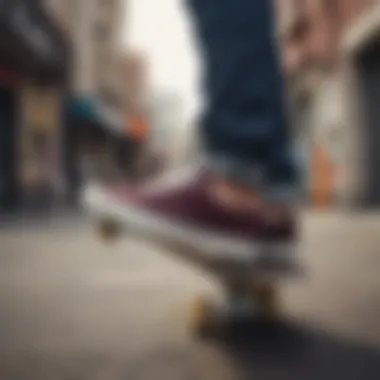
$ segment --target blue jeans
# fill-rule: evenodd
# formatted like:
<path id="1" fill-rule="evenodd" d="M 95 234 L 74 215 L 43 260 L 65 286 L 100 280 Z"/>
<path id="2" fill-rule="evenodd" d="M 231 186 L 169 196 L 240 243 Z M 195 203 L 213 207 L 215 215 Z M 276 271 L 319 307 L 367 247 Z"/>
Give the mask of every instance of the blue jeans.
<path id="1" fill-rule="evenodd" d="M 263 188 L 264 193 L 273 198 L 285 198 L 293 195 L 296 182 L 296 170 L 293 162 L 289 127 L 284 98 L 284 83 L 277 54 L 275 34 L 274 15 L 271 0 L 187 0 L 190 12 L 193 17 L 200 47 L 203 54 L 205 71 L 204 88 L 207 104 L 201 127 L 201 134 L 211 165 L 228 177 L 245 185 Z"/>

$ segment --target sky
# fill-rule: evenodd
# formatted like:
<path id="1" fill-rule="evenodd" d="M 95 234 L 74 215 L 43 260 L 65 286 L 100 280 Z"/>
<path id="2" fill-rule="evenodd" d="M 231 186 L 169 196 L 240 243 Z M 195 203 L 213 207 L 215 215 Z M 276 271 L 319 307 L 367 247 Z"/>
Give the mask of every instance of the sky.
<path id="1" fill-rule="evenodd" d="M 183 0 L 129 0 L 126 12 L 128 21 L 125 28 L 125 42 L 134 48 L 140 49 L 148 55 L 150 71 L 150 79 L 153 87 L 158 90 L 178 94 L 183 100 L 186 121 L 192 120 L 196 115 L 200 103 L 199 90 L 199 63 L 191 33 L 191 26 L 186 14 L 186 10 L 183 6 Z"/>

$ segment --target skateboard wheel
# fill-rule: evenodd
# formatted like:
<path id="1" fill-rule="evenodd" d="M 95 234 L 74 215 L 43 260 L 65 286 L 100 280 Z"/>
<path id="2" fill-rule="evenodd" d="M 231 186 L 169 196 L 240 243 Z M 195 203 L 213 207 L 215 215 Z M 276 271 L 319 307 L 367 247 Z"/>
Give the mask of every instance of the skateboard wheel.
<path id="1" fill-rule="evenodd" d="M 209 336 L 211 332 L 215 326 L 217 317 L 217 309 L 215 304 L 212 300 L 208 298 L 203 296 L 199 296 L 194 299 L 190 305 L 189 318 L 188 324 L 191 331 L 193 332 L 195 336 L 203 338 Z"/>
<path id="2" fill-rule="evenodd" d="M 119 227 L 117 223 L 113 220 L 111 219 L 104 219 L 96 222 L 94 225 L 96 235 L 103 241 L 108 242 L 112 242 L 116 240 L 119 235 Z"/>
<path id="3" fill-rule="evenodd" d="M 255 297 L 258 303 L 258 308 L 259 306 L 260 313 L 265 320 L 272 321 L 276 321 L 280 318 L 281 311 L 279 298 L 277 290 L 274 284 L 260 284 L 255 291 Z"/>

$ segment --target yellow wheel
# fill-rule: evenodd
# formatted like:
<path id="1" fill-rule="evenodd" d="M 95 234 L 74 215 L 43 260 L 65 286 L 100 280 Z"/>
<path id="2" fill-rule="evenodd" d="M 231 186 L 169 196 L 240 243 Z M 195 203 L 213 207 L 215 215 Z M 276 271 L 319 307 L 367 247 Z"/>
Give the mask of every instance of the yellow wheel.
<path id="1" fill-rule="evenodd" d="M 104 219 L 96 222 L 94 226 L 96 235 L 103 241 L 108 242 L 112 242 L 116 240 L 118 238 L 120 230 L 118 225 L 114 220 L 110 219 Z"/>
<path id="2" fill-rule="evenodd" d="M 278 292 L 275 284 L 271 283 L 262 283 L 258 284 L 254 291 L 254 297 L 258 303 L 261 315 L 267 320 L 273 322 L 277 321 L 280 317 L 281 313 L 281 306 Z"/>
<path id="3" fill-rule="evenodd" d="M 210 334 L 212 329 L 215 325 L 217 317 L 217 309 L 215 303 L 210 299 L 206 297 L 202 296 L 198 296 L 191 302 L 190 307 L 188 321 L 189 328 L 196 336 L 200 337 L 204 337 Z"/>

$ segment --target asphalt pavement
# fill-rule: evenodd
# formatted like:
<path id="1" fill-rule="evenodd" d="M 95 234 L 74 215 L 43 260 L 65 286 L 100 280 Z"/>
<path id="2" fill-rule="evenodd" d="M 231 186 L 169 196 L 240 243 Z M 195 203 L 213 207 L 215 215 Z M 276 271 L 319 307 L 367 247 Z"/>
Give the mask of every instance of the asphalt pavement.
<path id="1" fill-rule="evenodd" d="M 380 216 L 352 214 L 305 214 L 302 250 L 308 271 L 307 277 L 283 285 L 283 321 L 273 327 L 257 323 L 226 332 L 217 339 L 207 342 L 195 341 L 185 327 L 187 303 L 197 292 L 219 293 L 212 280 L 166 255 L 156 247 L 143 242 L 125 241 L 106 247 L 95 240 L 89 227 L 79 219 L 64 218 L 43 223 L 14 224 L 0 227 L 0 379 L 9 380 L 88 380 L 183 380 L 233 380 L 248 379 L 271 380 L 318 380 L 341 379 L 380 380 Z"/>

